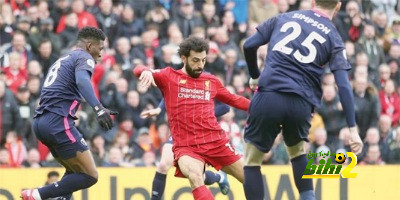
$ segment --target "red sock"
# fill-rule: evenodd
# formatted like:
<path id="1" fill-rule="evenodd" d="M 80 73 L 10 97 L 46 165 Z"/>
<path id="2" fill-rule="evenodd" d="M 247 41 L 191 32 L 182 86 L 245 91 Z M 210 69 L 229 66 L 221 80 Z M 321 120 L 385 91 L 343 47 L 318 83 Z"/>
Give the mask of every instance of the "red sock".
<path id="1" fill-rule="evenodd" d="M 203 185 L 199 187 L 198 187 L 192 191 L 193 196 L 195 200 L 214 200 L 214 198 L 210 190 L 204 185 Z"/>

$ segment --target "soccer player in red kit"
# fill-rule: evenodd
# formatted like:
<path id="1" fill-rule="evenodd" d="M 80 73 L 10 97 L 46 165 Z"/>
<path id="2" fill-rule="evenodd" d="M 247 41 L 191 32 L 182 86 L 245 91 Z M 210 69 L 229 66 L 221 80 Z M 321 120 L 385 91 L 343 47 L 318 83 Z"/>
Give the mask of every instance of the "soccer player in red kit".
<path id="1" fill-rule="evenodd" d="M 243 162 L 240 155 L 238 155 L 230 144 L 229 139 L 221 128 L 214 114 L 214 98 L 233 107 L 247 111 L 249 107 L 249 100 L 241 96 L 236 95 L 229 92 L 216 77 L 208 73 L 203 73 L 204 67 L 209 46 L 207 41 L 203 39 L 195 37 L 189 37 L 180 44 L 178 52 L 185 66 L 180 70 L 175 70 L 170 67 L 159 70 L 151 70 L 142 65 L 135 67 L 134 72 L 144 87 L 148 87 L 152 84 L 157 86 L 161 91 L 165 100 L 167 114 L 174 143 L 173 147 L 174 157 L 174 164 L 176 168 L 175 176 L 188 178 L 193 190 L 192 192 L 195 200 L 209 200 L 214 198 L 210 190 L 205 187 L 203 174 L 205 167 L 205 163 L 211 165 L 218 170 L 221 169 L 228 174 L 232 175 L 241 182 L 243 182 Z"/>

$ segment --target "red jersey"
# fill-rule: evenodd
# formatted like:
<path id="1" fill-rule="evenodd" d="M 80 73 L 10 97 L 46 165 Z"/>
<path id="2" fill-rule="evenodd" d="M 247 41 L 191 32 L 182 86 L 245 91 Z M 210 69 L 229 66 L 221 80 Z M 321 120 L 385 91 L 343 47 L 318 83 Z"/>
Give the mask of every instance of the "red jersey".
<path id="1" fill-rule="evenodd" d="M 400 118 L 400 97 L 395 93 L 391 94 L 393 95 L 387 95 L 382 89 L 380 92 L 379 90 L 379 95 L 381 106 L 381 114 L 385 114 L 390 116 L 392 119 L 392 125 L 393 127 L 397 126 L 398 123 Z"/>
<path id="2" fill-rule="evenodd" d="M 162 92 L 165 102 L 169 125 L 175 146 L 187 146 L 203 144 L 212 142 L 226 138 L 226 134 L 221 128 L 214 113 L 214 99 L 215 99 L 239 109 L 248 111 L 250 101 L 244 97 L 230 93 L 215 76 L 208 73 L 203 73 L 197 78 L 193 78 L 186 74 L 180 70 L 175 70 L 170 67 L 159 70 L 156 70 L 153 74 L 154 79 L 158 87 Z M 135 76 L 139 76 L 147 68 L 143 66 L 139 66 L 134 69 Z"/>
<path id="3" fill-rule="evenodd" d="M 20 69 L 17 71 L 12 71 L 10 67 L 7 67 L 3 69 L 6 77 L 6 83 L 10 90 L 15 94 L 17 93 L 19 86 L 24 85 L 27 81 L 28 77 L 28 73 L 26 69 L 27 68 L 21 69 Z"/>

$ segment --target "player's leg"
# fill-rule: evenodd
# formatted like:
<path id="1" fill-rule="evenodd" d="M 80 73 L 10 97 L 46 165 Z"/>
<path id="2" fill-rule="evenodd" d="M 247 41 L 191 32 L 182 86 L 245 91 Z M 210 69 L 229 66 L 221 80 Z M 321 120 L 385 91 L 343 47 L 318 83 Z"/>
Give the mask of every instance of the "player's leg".
<path id="1" fill-rule="evenodd" d="M 76 152 L 76 157 L 71 158 L 69 159 L 63 160 L 67 165 L 71 166 L 73 173 L 68 173 L 59 181 L 55 184 L 48 185 L 38 189 L 40 195 L 42 199 L 53 198 L 51 197 L 68 196 L 78 190 L 84 189 L 94 185 L 97 181 L 98 176 L 94 161 L 91 154 L 89 150 L 82 152 Z"/>
<path id="2" fill-rule="evenodd" d="M 64 118 L 48 112 L 46 115 L 40 117 L 35 124 L 35 133 L 50 149 L 55 157 L 61 159 L 61 164 L 68 167 L 67 170 L 74 173 L 68 173 L 56 184 L 51 184 L 38 189 L 33 190 L 33 196 L 35 200 L 52 198 L 54 197 L 67 196 L 78 190 L 87 188 L 95 184 L 97 181 L 98 176 L 95 164 L 92 156 L 82 136 L 73 124 L 72 119 Z"/>
<path id="3" fill-rule="evenodd" d="M 283 125 L 283 134 L 284 140 L 286 144 L 288 153 L 292 164 L 292 168 L 295 182 L 297 188 L 300 194 L 301 200 L 311 200 L 315 199 L 315 195 L 314 195 L 312 179 L 302 179 L 302 176 L 308 162 L 306 157 L 305 146 L 305 142 L 303 141 L 308 141 L 308 134 L 310 126 L 311 117 L 313 108 L 312 105 L 305 100 L 301 96 L 293 95 L 287 98 L 287 107 L 285 119 Z"/>
<path id="4" fill-rule="evenodd" d="M 217 183 L 218 183 L 220 190 L 222 194 L 226 195 L 228 194 L 230 190 L 230 186 L 227 174 L 229 174 L 233 176 L 242 183 L 243 183 L 244 176 L 243 171 L 243 160 L 239 160 L 234 163 L 230 165 L 223 167 L 218 173 L 210 172 L 212 173 L 207 173 L 209 171 L 206 171 L 206 176 L 207 175 L 205 179 L 206 184 L 207 186 L 207 178 L 210 179 L 210 178 L 207 177 L 211 177 L 215 174 L 214 176 L 220 175 L 217 177 L 219 178 Z"/>
<path id="5" fill-rule="evenodd" d="M 68 164 L 64 162 L 61 158 L 57 157 L 54 157 L 59 163 L 65 167 L 66 171 L 64 173 L 63 177 L 61 179 L 70 174 L 74 173 L 73 171 Z M 59 197 L 59 198 L 63 200 L 70 200 L 72 197 L 72 193 L 66 195 Z M 56 199 L 58 200 L 57 197 Z"/>
<path id="6" fill-rule="evenodd" d="M 239 160 L 234 163 L 230 165 L 226 166 L 223 167 L 222 170 L 223 171 L 230 175 L 231 175 L 236 178 L 236 179 L 242 183 L 244 182 L 244 173 L 243 169 L 244 167 L 243 160 Z"/>
<path id="7" fill-rule="evenodd" d="M 204 162 L 200 160 L 187 155 L 182 155 L 178 160 L 178 164 L 179 170 L 184 176 L 188 178 L 192 189 L 193 189 L 192 193 L 195 200 L 213 200 L 214 198 L 211 192 L 204 184 L 203 174 L 205 166 Z"/>
<path id="8" fill-rule="evenodd" d="M 161 199 L 165 189 L 166 182 L 166 178 L 167 174 L 171 167 L 172 167 L 174 158 L 173 155 L 172 147 L 172 143 L 166 142 L 163 146 L 162 150 L 161 159 L 159 165 L 158 164 L 157 169 L 152 185 L 152 193 L 151 200 L 157 200 Z"/>
<path id="9" fill-rule="evenodd" d="M 250 200 L 253 199 L 258 200 L 262 200 L 264 197 L 264 186 L 262 178 L 261 167 L 262 162 L 264 154 L 264 152 L 262 152 L 255 146 L 251 143 L 247 143 L 245 147 L 245 154 L 244 158 L 245 162 L 245 165 L 243 169 L 244 178 L 243 185 L 245 193 L 246 199 Z"/>
<path id="10" fill-rule="evenodd" d="M 230 185 L 228 180 L 227 175 L 224 171 L 221 170 L 216 173 L 212 171 L 206 170 L 204 174 L 204 179 L 205 185 L 211 185 L 215 183 L 217 183 L 219 186 L 220 190 L 222 194 L 226 195 L 229 193 L 230 189 Z"/>
<path id="11" fill-rule="evenodd" d="M 201 154 L 206 162 L 212 166 L 216 169 L 221 171 L 216 173 L 209 171 L 205 171 L 205 183 L 209 184 L 217 182 L 221 191 L 221 193 L 225 195 L 229 193 L 230 189 L 229 180 L 228 182 L 227 173 L 232 175 L 240 181 L 243 182 L 243 162 L 241 159 L 241 155 L 238 154 L 231 145 L 229 139 L 225 138 L 224 139 L 218 140 L 211 143 L 205 144 L 200 147 Z M 211 181 L 209 180 L 214 179 Z"/>
<path id="12" fill-rule="evenodd" d="M 54 157 L 60 164 L 64 166 L 66 170 L 62 178 L 61 179 L 61 180 L 65 177 L 69 175 L 74 173 L 70 166 L 63 160 L 61 158 L 55 157 Z M 73 192 L 72 194 L 72 192 L 70 193 L 69 194 L 54 198 L 54 199 L 59 200 L 59 199 L 62 200 L 70 200 L 72 197 Z"/>
<path id="13" fill-rule="evenodd" d="M 280 94 L 273 92 L 266 92 L 260 93 L 259 91 L 253 98 L 250 107 L 249 113 L 250 113 L 245 130 L 244 139 L 246 143 L 244 159 L 245 159 L 244 176 L 244 180 L 243 184 L 245 195 L 248 200 L 262 200 L 264 197 L 264 186 L 261 171 L 261 165 L 264 153 L 268 152 L 272 146 L 277 135 L 281 131 L 280 125 L 282 121 L 282 114 L 283 106 L 280 101 Z"/>
<path id="14" fill-rule="evenodd" d="M 310 200 L 315 199 L 315 195 L 314 195 L 312 179 L 302 179 L 302 176 L 305 169 L 308 161 L 306 157 L 305 147 L 305 143 L 304 141 L 300 141 L 299 143 L 293 146 L 287 148 L 288 153 L 292 164 L 292 168 L 296 186 L 300 194 L 302 200 Z"/>
<path id="15" fill-rule="evenodd" d="M 61 165 L 65 167 L 66 170 L 62 178 L 63 178 L 67 175 L 73 173 L 72 169 L 65 163 L 62 159 L 58 158 L 58 156 L 54 149 L 53 149 L 50 147 L 48 147 L 50 151 L 50 152 L 53 156 Z M 48 198 L 51 199 L 55 199 L 70 200 L 72 196 L 72 193 L 62 196 L 53 198 Z M 36 198 L 34 199 L 39 199 L 40 195 L 38 190 L 36 189 L 34 189 L 30 191 L 34 193 L 35 193 Z M 52 183 L 58 185 L 57 181 L 56 183 Z M 29 192 L 29 190 L 28 190 L 24 192 Z M 28 194 L 25 195 L 28 196 Z"/>
<path id="16" fill-rule="evenodd" d="M 227 178 L 227 174 L 226 173 L 222 171 L 218 171 L 217 173 L 211 172 L 213 171 L 206 170 L 204 173 L 204 181 L 205 185 L 211 185 L 215 183 L 218 183 L 221 193 L 225 195 L 229 193 L 230 189 L 229 183 Z M 173 156 L 172 150 L 171 149 L 171 159 Z M 170 167 L 170 165 L 168 165 L 168 170 Z M 160 164 L 160 166 L 162 162 L 163 163 L 162 161 Z M 160 159 L 163 160 L 163 158 Z M 172 145 L 172 142 L 171 143 Z M 154 187 L 154 184 L 153 185 Z"/>
<path id="17" fill-rule="evenodd" d="M 214 171 L 206 170 L 204 173 L 204 179 L 205 185 L 211 185 L 220 181 L 221 179 L 221 175 L 218 173 L 212 172 Z"/>

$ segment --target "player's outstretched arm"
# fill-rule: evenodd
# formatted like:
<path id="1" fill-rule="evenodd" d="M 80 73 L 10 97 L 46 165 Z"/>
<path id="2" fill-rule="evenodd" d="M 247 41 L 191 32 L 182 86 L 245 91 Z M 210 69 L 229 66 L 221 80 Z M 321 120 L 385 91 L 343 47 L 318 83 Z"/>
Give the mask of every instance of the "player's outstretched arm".
<path id="1" fill-rule="evenodd" d="M 246 111 L 248 110 L 250 104 L 250 100 L 242 96 L 230 93 L 222 84 L 221 82 L 217 80 L 217 90 L 216 99 L 224 103 L 236 108 Z"/>
<path id="2" fill-rule="evenodd" d="M 150 118 L 156 116 L 157 116 L 163 111 L 165 111 L 165 104 L 164 99 L 162 99 L 157 108 L 146 110 L 144 111 L 140 114 L 141 118 L 148 119 L 146 118 Z"/>
<path id="3" fill-rule="evenodd" d="M 350 137 L 350 144 L 352 151 L 356 154 L 360 154 L 362 150 L 363 146 L 363 144 L 360 137 L 358 133 L 358 130 L 356 126 L 355 118 L 354 99 L 353 94 L 348 77 L 348 75 L 347 70 L 341 69 L 342 70 L 337 70 L 333 72 L 338 87 L 340 99 L 340 101 L 343 107 L 343 109 L 345 113 L 347 122 L 350 129 L 351 134 Z"/>
<path id="4" fill-rule="evenodd" d="M 113 122 L 110 116 L 110 115 L 114 115 L 118 114 L 118 112 L 107 110 L 109 109 L 104 108 L 95 95 L 95 93 L 90 80 L 90 75 L 88 71 L 86 70 L 79 70 L 75 72 L 76 82 L 78 88 L 81 94 L 89 104 L 94 110 L 96 112 L 97 120 L 98 121 L 100 126 L 105 130 L 110 130 L 113 126 Z"/>

